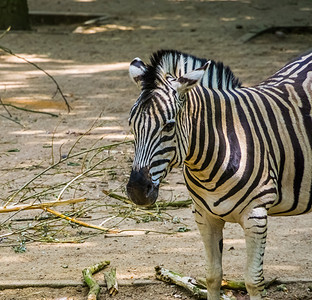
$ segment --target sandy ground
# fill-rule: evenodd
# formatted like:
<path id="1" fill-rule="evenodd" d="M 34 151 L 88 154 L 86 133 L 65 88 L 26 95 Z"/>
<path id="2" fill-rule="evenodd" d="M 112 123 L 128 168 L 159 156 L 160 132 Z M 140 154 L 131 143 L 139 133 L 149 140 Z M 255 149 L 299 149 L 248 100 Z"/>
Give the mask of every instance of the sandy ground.
<path id="1" fill-rule="evenodd" d="M 164 1 L 115 0 L 107 1 L 58 1 L 28 0 L 30 11 L 102 13 L 105 18 L 99 23 L 86 26 L 82 24 L 34 25 L 32 32 L 10 32 L 0 41 L 0 45 L 37 64 L 57 80 L 72 108 L 68 114 L 59 93 L 54 97 L 55 87 L 52 81 L 40 71 L 16 57 L 0 52 L 0 95 L 3 102 L 25 108 L 58 114 L 58 117 L 22 111 L 7 107 L 12 116 L 0 105 L 0 173 L 1 207 L 10 196 L 41 171 L 68 154 L 132 139 L 127 123 L 128 113 L 139 92 L 128 77 L 128 63 L 137 56 L 147 61 L 152 52 L 162 48 L 169 49 L 173 48 L 199 56 L 222 61 L 232 69 L 246 86 L 260 82 L 298 54 L 312 47 L 312 32 L 301 27 L 312 26 L 312 7 L 309 0 L 297 1 Z M 92 175 L 73 183 L 65 192 L 63 199 L 84 197 L 88 200 L 82 204 L 55 208 L 63 213 L 90 207 L 77 218 L 93 225 L 114 226 L 126 231 L 120 234 L 95 234 L 99 231 L 74 226 L 62 221 L 49 223 L 43 219 L 50 215 L 36 211 L 0 214 L 0 267 L 1 284 L 52 284 L 66 282 L 81 283 L 81 269 L 103 260 L 110 260 L 122 284 L 119 295 L 114 299 L 192 299 L 188 292 L 154 281 L 154 266 L 159 265 L 190 276 L 204 276 L 203 248 L 189 208 L 151 210 L 152 214 L 137 211 L 132 207 L 106 196 L 102 190 L 112 190 L 122 195 L 130 171 L 133 152 L 131 144 L 123 144 L 97 154 L 93 160 L 91 153 L 70 159 L 59 165 L 18 194 L 11 204 L 50 186 L 70 180 L 88 168 L 87 162 L 94 163 L 107 158 Z M 276 277 L 292 284 L 287 284 L 288 292 L 269 289 L 267 299 L 312 299 L 311 285 L 312 279 L 312 223 L 311 214 L 297 217 L 271 218 L 265 260 L 265 275 L 268 280 Z M 225 230 L 224 272 L 227 279 L 243 279 L 245 248 L 242 230 L 235 224 L 227 224 Z M 86 287 L 6 289 L 0 291 L 0 299 L 85 299 L 87 290 Z M 173 170 L 162 189 L 159 199 L 168 201 L 189 199 L 179 170 Z M 259 35 L 249 41 L 244 42 L 253 33 L 267 27 L 277 27 L 269 33 Z M 41 198 L 42 201 L 54 201 L 59 191 Z M 138 286 L 131 284 L 140 281 L 152 280 L 153 284 Z M 278 28 L 284 26 L 297 26 L 292 32 Z M 25 228 L 15 235 L 3 236 L 21 228 Z M 109 298 L 103 289 L 100 300 Z M 23 203 L 29 203 L 36 197 L 31 197 Z M 39 224 L 35 230 L 28 229 L 35 224 Z M 52 243 L 38 241 L 49 238 Z M 103 283 L 102 273 L 96 277 Z"/>

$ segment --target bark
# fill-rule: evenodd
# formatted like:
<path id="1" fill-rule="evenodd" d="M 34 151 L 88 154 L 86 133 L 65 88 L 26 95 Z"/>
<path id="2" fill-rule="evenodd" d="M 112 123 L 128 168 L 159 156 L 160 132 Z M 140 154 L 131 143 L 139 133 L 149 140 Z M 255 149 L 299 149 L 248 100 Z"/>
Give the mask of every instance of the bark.
<path id="1" fill-rule="evenodd" d="M 1 0 L 0 3 L 0 29 L 6 29 L 9 27 L 14 30 L 29 30 L 30 28 L 30 24 L 29 20 L 27 0 Z"/>

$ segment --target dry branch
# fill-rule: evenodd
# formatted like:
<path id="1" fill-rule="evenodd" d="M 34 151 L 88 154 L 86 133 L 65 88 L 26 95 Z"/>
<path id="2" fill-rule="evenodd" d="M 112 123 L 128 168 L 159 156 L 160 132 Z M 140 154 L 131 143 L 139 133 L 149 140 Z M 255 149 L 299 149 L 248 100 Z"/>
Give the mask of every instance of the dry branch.
<path id="1" fill-rule="evenodd" d="M 24 210 L 40 209 L 44 209 L 48 207 L 52 207 L 57 206 L 70 204 L 82 202 L 86 201 L 85 197 L 80 199 L 77 199 L 59 200 L 55 202 L 47 202 L 36 204 L 29 204 L 15 205 L 4 207 L 0 207 L 0 213 L 5 213 Z"/>
<path id="2" fill-rule="evenodd" d="M 111 296 L 115 296 L 118 292 L 118 285 L 116 277 L 116 268 L 112 268 L 110 271 L 106 272 L 104 272 L 104 277 L 107 285 L 107 289 L 110 295 Z"/>
<path id="3" fill-rule="evenodd" d="M 207 296 L 206 281 L 204 278 L 200 278 L 196 279 L 186 276 L 180 274 L 158 266 L 155 267 L 156 275 L 157 279 L 168 283 L 177 285 L 182 287 L 189 291 L 194 295 L 201 299 L 206 299 Z M 244 282 L 240 281 L 222 280 L 222 284 L 221 287 L 225 293 L 230 290 L 247 292 L 246 287 Z M 277 278 L 274 279 L 265 283 L 265 288 L 267 289 L 273 284 L 278 282 Z M 230 297 L 224 293 L 221 299 L 236 299 L 236 297 L 232 295 Z"/>
<path id="4" fill-rule="evenodd" d="M 4 52 L 8 53 L 13 56 L 24 61 L 33 66 L 44 73 L 45 74 L 53 81 L 56 86 L 57 91 L 59 92 L 66 105 L 68 111 L 69 113 L 71 108 L 58 83 L 54 78 L 54 77 L 47 72 L 36 64 L 28 60 L 27 59 L 16 54 L 11 50 L 8 48 L 4 47 L 0 45 L 0 50 L 1 48 Z M 9 30 L 8 28 L 7 32 Z"/>
<path id="5" fill-rule="evenodd" d="M 68 155 L 64 158 L 62 158 L 57 162 L 51 165 L 32 178 L 10 196 L 6 202 L 4 206 L 5 207 L 14 200 L 17 195 L 32 183 L 37 179 L 48 172 L 49 171 L 68 160 L 81 155 L 91 152 L 95 151 L 100 152 L 104 150 L 108 150 L 119 145 L 124 144 L 132 143 L 132 141 L 122 141 L 124 142 L 120 142 L 108 145 L 98 147 L 85 150 L 69 155 Z"/>
<path id="6" fill-rule="evenodd" d="M 126 203 L 127 204 L 134 204 L 133 202 L 128 199 L 128 198 L 106 190 L 102 190 L 104 194 L 108 196 L 117 200 L 119 200 Z"/>
<path id="7" fill-rule="evenodd" d="M 100 287 L 96 280 L 93 279 L 92 275 L 97 272 L 101 270 L 111 263 L 109 262 L 111 261 L 105 261 L 91 266 L 84 269 L 83 270 L 82 272 L 84 280 L 87 284 L 89 287 L 88 300 L 96 300 L 98 295 L 100 291 Z"/>
<path id="8" fill-rule="evenodd" d="M 53 113 L 40 111 L 33 110 L 17 106 L 12 104 L 7 103 L 3 103 L 2 101 L 1 105 L 6 109 L 7 105 L 8 107 L 12 107 L 16 109 L 28 112 L 35 113 L 44 114 L 49 115 L 53 117 L 59 117 L 58 115 Z"/>
<path id="9" fill-rule="evenodd" d="M 47 211 L 56 216 L 69 221 L 85 227 L 90 228 L 96 229 L 107 232 L 108 233 L 115 233 L 115 234 L 120 232 L 120 230 L 116 229 L 105 228 L 103 227 L 90 224 L 83 222 L 71 217 L 69 217 L 61 213 L 56 211 L 49 208 L 46 208 L 46 212 Z"/>

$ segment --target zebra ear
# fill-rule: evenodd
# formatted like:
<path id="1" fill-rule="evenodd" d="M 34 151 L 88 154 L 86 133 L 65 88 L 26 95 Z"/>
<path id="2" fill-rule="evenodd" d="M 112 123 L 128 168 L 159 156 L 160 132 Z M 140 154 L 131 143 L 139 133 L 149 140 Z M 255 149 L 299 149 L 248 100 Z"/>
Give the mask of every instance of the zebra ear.
<path id="1" fill-rule="evenodd" d="M 205 65 L 186 74 L 178 78 L 175 82 L 174 87 L 178 92 L 183 94 L 187 92 L 197 85 L 201 80 L 204 75 L 206 70 L 208 67 L 210 63 L 210 61 L 208 61 Z"/>
<path id="2" fill-rule="evenodd" d="M 132 81 L 140 87 L 141 85 L 142 77 L 144 73 L 146 70 L 146 66 L 143 61 L 139 58 L 135 58 L 130 64 L 129 69 L 129 74 Z"/>

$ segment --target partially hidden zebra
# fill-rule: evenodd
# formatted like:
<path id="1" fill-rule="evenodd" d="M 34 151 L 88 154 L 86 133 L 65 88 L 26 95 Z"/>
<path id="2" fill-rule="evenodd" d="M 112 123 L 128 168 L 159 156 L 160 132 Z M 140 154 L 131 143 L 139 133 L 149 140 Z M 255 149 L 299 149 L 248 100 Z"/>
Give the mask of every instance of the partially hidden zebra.
<path id="1" fill-rule="evenodd" d="M 208 298 L 213 300 L 220 299 L 220 289 L 222 277 L 222 254 L 223 242 L 222 233 L 225 222 L 235 222 L 240 224 L 245 233 L 247 256 L 245 275 L 245 283 L 251 299 L 261 299 L 264 288 L 263 267 L 263 258 L 266 244 L 268 216 L 297 215 L 312 211 L 312 52 L 306 53 L 293 60 L 264 82 L 251 87 L 243 87 L 228 67 L 212 60 L 200 59 L 187 54 L 172 50 L 160 50 L 152 55 L 150 63 L 146 65 L 137 57 L 131 62 L 129 70 L 130 76 L 141 89 L 141 94 L 131 109 L 129 122 L 134 134 L 135 154 L 131 173 L 127 188 L 127 192 L 131 200 L 138 205 L 151 205 L 156 201 L 160 184 L 171 169 L 182 164 L 186 185 L 193 200 L 193 212 L 205 247 L 207 292 Z"/>

